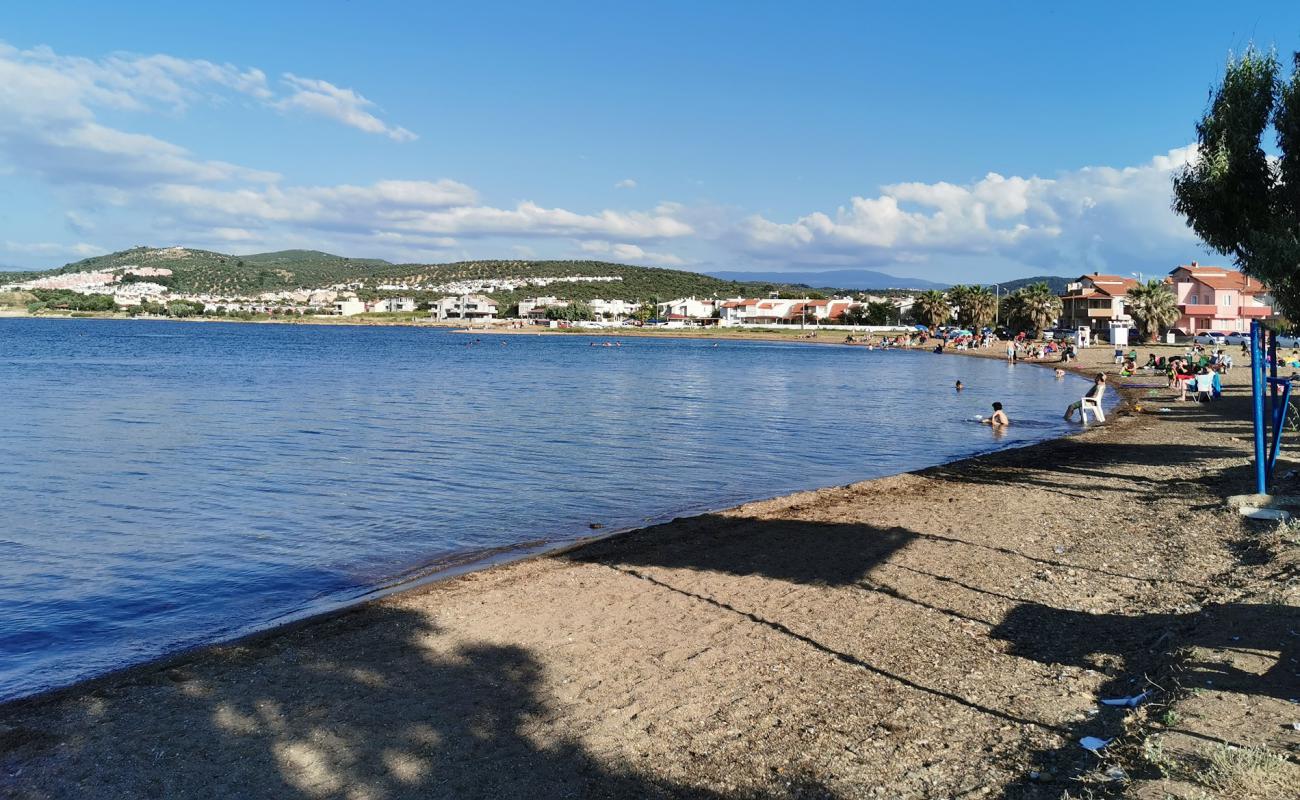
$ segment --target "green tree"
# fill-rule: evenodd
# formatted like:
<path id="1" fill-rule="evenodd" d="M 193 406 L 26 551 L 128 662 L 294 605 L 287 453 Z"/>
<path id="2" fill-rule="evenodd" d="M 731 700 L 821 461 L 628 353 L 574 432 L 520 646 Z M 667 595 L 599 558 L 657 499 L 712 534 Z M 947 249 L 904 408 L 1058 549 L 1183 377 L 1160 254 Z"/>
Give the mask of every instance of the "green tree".
<path id="1" fill-rule="evenodd" d="M 955 316 L 958 325 L 966 327 L 970 324 L 968 320 L 969 310 L 969 299 L 975 287 L 961 284 L 950 287 L 947 293 L 948 300 L 951 305 L 956 307 Z"/>
<path id="2" fill-rule="evenodd" d="M 966 300 L 967 313 L 965 314 L 967 326 L 977 330 L 989 325 L 994 321 L 997 308 L 997 298 L 986 286 L 973 286 Z"/>
<path id="3" fill-rule="evenodd" d="M 1040 282 L 1023 287 L 1007 297 L 1006 307 L 1009 319 L 1013 325 L 1036 336 L 1058 319 L 1062 311 L 1062 300 L 1053 293 L 1047 283 Z"/>
<path id="4" fill-rule="evenodd" d="M 948 298 L 943 292 L 936 290 L 927 290 L 917 296 L 913 308 L 914 314 L 922 323 L 932 328 L 946 323 L 951 318 L 951 310 Z"/>
<path id="5" fill-rule="evenodd" d="M 568 321 L 593 320 L 594 314 L 591 307 L 587 302 L 573 301 L 564 306 L 548 308 L 546 314 L 547 319 Z"/>
<path id="6" fill-rule="evenodd" d="M 1132 317 L 1145 340 L 1154 340 L 1162 329 L 1173 323 L 1179 316 L 1175 295 L 1163 281 L 1152 280 L 1128 290 L 1125 303 L 1128 314 Z"/>
<path id="7" fill-rule="evenodd" d="M 1280 310 L 1292 318 L 1300 316 L 1300 54 L 1294 54 L 1292 75 L 1284 79 L 1275 53 L 1262 53 L 1250 47 L 1238 58 L 1229 57 L 1222 82 L 1213 91 L 1209 107 L 1196 126 L 1198 155 L 1173 178 L 1173 209 L 1185 217 L 1188 225 L 1208 247 L 1232 259 L 1240 270 L 1268 285 Z M 1272 125 L 1279 157 L 1271 161 L 1262 141 Z"/>
<path id="8" fill-rule="evenodd" d="M 888 325 L 896 320 L 898 316 L 895 307 L 888 303 L 877 301 L 872 301 L 867 303 L 863 313 L 864 323 L 868 325 L 881 326 Z"/>
<path id="9" fill-rule="evenodd" d="M 977 285 L 959 285 L 951 288 L 948 293 L 949 300 L 958 307 L 956 315 L 958 324 L 967 328 L 977 329 L 987 325 L 994 320 L 997 301 L 993 294 L 986 287 Z"/>

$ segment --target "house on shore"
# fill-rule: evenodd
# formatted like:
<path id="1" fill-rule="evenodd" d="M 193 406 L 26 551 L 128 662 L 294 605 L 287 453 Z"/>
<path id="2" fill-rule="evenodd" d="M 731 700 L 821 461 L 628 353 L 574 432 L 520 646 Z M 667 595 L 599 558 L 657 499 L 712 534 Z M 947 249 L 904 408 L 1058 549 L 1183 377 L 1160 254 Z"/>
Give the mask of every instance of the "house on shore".
<path id="1" fill-rule="evenodd" d="M 705 299 L 701 300 L 694 297 L 689 297 L 662 303 L 656 304 L 656 313 L 659 318 L 666 320 L 671 324 L 686 325 L 709 325 L 718 324 L 719 320 L 716 315 L 718 308 L 718 302 L 712 299 Z"/>
<path id="2" fill-rule="evenodd" d="M 1075 281 L 1068 284 L 1066 293 L 1059 295 L 1063 305 L 1059 326 L 1074 329 L 1087 326 L 1095 333 L 1109 331 L 1111 323 L 1132 324 L 1132 318 L 1126 311 L 1126 293 L 1139 284 L 1137 280 L 1114 275 L 1093 274 L 1081 276 Z"/>
<path id="3" fill-rule="evenodd" d="M 461 320 L 476 320 L 480 321 L 494 319 L 498 312 L 498 303 L 487 296 L 470 294 L 443 298 L 434 303 L 430 311 L 430 316 L 440 320 L 454 319 Z"/>
<path id="4" fill-rule="evenodd" d="M 384 298 L 367 305 L 367 310 L 373 312 L 383 312 L 387 313 L 406 312 L 414 312 L 418 309 L 415 299 L 408 297 L 396 297 L 392 298 Z"/>
<path id="5" fill-rule="evenodd" d="M 726 326 L 742 324 L 763 325 L 796 324 L 833 324 L 848 311 L 863 305 L 848 298 L 820 299 L 736 298 L 718 303 L 718 313 L 720 324 Z"/>
<path id="6" fill-rule="evenodd" d="M 1207 331 L 1232 332 L 1247 332 L 1253 319 L 1264 319 L 1272 315 L 1273 310 L 1269 304 L 1268 289 L 1258 281 L 1238 271 L 1219 267 L 1206 267 L 1192 261 L 1190 265 L 1176 267 L 1166 280 L 1174 292 L 1180 316 L 1173 326 L 1191 334 Z"/>
<path id="7" fill-rule="evenodd" d="M 567 307 L 568 303 L 553 296 L 538 297 L 521 299 L 518 304 L 517 317 L 523 319 L 545 319 L 547 310 L 551 308 L 560 308 Z"/>
<path id="8" fill-rule="evenodd" d="M 366 304 L 355 296 L 348 297 L 340 297 L 335 300 L 333 305 L 335 314 L 344 317 L 352 316 L 367 312 Z"/>
<path id="9" fill-rule="evenodd" d="M 615 319 L 619 320 L 631 317 L 642 307 L 641 303 L 618 300 L 593 299 L 589 301 L 589 305 L 595 317 L 599 319 Z"/>

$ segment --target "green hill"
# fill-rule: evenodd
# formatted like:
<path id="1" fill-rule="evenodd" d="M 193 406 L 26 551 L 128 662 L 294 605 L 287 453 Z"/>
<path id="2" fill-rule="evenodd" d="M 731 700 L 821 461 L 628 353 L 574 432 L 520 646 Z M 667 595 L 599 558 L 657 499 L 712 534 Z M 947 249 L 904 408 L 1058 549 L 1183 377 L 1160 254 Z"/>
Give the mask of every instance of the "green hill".
<path id="1" fill-rule="evenodd" d="M 1064 294 L 1068 283 L 1075 279 L 1057 276 L 1035 276 L 1001 283 L 1002 293 L 1010 293 L 1029 285 L 1042 282 L 1047 283 L 1052 292 L 1056 294 Z"/>
<path id="2" fill-rule="evenodd" d="M 190 248 L 157 248 L 139 247 L 71 263 L 47 272 L 24 274 L 24 278 L 53 274 L 140 267 L 171 269 L 171 278 L 141 278 L 166 284 L 173 292 L 249 295 L 270 291 L 350 284 L 385 294 L 413 294 L 422 299 L 447 293 L 415 289 L 470 280 L 613 277 L 619 280 L 586 282 L 569 280 L 486 292 L 507 306 L 523 297 L 551 294 L 577 300 L 597 298 L 633 300 L 666 299 L 687 296 L 765 295 L 771 291 L 801 290 L 801 284 L 727 280 L 687 271 L 583 260 L 540 261 L 526 260 L 488 260 L 438 264 L 394 264 L 383 260 L 350 258 L 312 250 L 291 250 L 239 256 Z"/>
<path id="3" fill-rule="evenodd" d="M 363 280 L 377 268 L 393 266 L 388 262 L 376 259 L 352 259 L 314 251 L 295 250 L 244 256 L 238 256 L 190 248 L 158 248 L 139 247 L 68 264 L 47 274 L 116 269 L 134 266 L 171 269 L 172 279 L 159 281 L 177 292 L 208 292 L 222 294 L 252 294 L 266 291 L 323 286 L 345 281 Z"/>

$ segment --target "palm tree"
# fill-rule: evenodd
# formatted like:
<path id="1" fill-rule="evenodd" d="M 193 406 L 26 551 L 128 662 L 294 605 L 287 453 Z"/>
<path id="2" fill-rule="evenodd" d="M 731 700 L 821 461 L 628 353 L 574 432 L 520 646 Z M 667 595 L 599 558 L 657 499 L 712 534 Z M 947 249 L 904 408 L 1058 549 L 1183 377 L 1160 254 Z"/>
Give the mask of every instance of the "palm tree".
<path id="1" fill-rule="evenodd" d="M 974 286 L 960 285 L 955 285 L 948 290 L 947 295 L 949 304 L 956 307 L 956 319 L 958 324 L 962 326 L 968 326 L 969 300 Z"/>
<path id="2" fill-rule="evenodd" d="M 1008 315 L 1018 325 L 1030 331 L 1036 336 L 1058 319 L 1062 311 L 1062 300 L 1054 294 L 1044 281 L 1021 288 L 1008 297 Z"/>
<path id="3" fill-rule="evenodd" d="M 970 286 L 962 306 L 962 312 L 958 317 L 963 319 L 966 326 L 977 331 L 991 323 L 995 317 L 997 306 L 997 298 L 983 286 Z"/>
<path id="4" fill-rule="evenodd" d="M 951 310 L 947 296 L 943 292 L 936 290 L 928 290 L 918 295 L 914 302 L 914 313 L 921 322 L 931 328 L 944 324 L 951 316 Z"/>
<path id="5" fill-rule="evenodd" d="M 1129 315 L 1134 319 L 1145 341 L 1154 340 L 1163 328 L 1178 320 L 1179 314 L 1174 293 L 1161 280 L 1150 280 L 1129 290 L 1125 299 L 1125 306 Z"/>

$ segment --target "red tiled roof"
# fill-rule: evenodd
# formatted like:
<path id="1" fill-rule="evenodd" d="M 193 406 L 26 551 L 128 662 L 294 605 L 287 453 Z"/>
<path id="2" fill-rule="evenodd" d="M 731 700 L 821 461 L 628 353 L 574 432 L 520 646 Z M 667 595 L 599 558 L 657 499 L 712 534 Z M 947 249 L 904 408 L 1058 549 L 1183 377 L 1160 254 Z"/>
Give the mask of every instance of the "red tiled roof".
<path id="1" fill-rule="evenodd" d="M 1238 271 L 1219 267 L 1189 266 L 1181 265 L 1172 272 L 1184 271 L 1193 279 L 1213 289 L 1234 290 L 1249 294 L 1254 293 L 1262 293 L 1267 290 L 1258 280 L 1252 279 Z"/>

